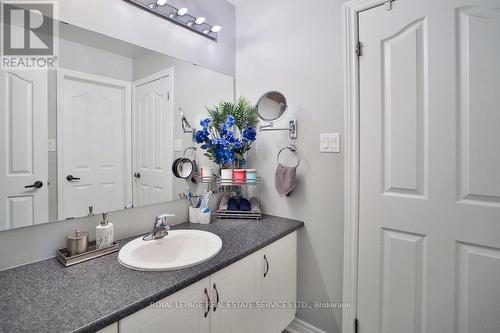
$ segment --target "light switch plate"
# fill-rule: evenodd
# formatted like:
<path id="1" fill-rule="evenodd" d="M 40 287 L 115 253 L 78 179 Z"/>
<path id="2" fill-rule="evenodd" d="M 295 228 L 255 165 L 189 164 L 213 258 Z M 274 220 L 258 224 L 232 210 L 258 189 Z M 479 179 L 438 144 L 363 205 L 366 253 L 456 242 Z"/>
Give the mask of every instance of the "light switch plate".
<path id="1" fill-rule="evenodd" d="M 174 151 L 177 152 L 182 152 L 183 148 L 183 141 L 179 139 L 175 139 L 177 140 L 174 140 Z"/>
<path id="2" fill-rule="evenodd" d="M 336 153 L 340 153 L 340 134 L 338 133 L 334 133 L 329 137 L 330 141 L 330 148 L 332 152 Z"/>
<path id="3" fill-rule="evenodd" d="M 340 134 L 338 133 L 325 133 L 320 135 L 320 152 L 325 153 L 339 153 L 340 151 Z"/>

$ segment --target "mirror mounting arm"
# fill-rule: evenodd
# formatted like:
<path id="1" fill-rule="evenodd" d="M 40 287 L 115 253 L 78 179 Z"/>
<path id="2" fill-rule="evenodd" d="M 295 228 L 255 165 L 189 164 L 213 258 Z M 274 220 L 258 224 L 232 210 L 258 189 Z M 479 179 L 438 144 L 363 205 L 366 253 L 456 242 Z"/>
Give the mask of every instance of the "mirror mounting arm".
<path id="1" fill-rule="evenodd" d="M 275 127 L 273 126 L 275 125 L 271 122 L 269 123 L 268 123 L 264 125 L 259 125 L 259 131 L 262 132 L 267 130 L 265 129 L 269 130 L 273 130 L 271 128 Z"/>
<path id="2" fill-rule="evenodd" d="M 273 123 L 269 123 L 265 125 L 261 125 L 259 126 L 259 130 L 260 132 L 273 131 L 289 131 L 289 135 L 290 139 L 296 139 L 297 137 L 297 121 L 295 120 L 290 120 L 289 123 L 289 127 L 287 128 L 274 128 Z"/>

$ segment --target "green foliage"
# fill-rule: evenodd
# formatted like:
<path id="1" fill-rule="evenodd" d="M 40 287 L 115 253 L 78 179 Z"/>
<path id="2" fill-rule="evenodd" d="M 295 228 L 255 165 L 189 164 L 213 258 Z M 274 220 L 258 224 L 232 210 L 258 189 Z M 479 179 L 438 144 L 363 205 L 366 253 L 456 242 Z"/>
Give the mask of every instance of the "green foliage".
<path id="1" fill-rule="evenodd" d="M 222 124 L 225 123 L 227 116 L 229 115 L 233 116 L 235 120 L 235 124 L 239 129 L 243 129 L 249 127 L 256 127 L 258 120 L 257 110 L 256 106 L 252 105 L 247 99 L 243 97 L 239 97 L 237 103 L 227 102 L 222 102 L 217 106 L 211 108 L 207 108 L 208 113 L 210 117 L 215 128 L 219 129 Z"/>

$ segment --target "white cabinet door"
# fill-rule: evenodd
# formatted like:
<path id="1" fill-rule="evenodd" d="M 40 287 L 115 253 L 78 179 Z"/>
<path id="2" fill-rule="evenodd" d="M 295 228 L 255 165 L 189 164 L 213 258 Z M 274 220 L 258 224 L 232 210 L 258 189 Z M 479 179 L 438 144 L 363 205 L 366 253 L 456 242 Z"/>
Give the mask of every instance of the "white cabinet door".
<path id="1" fill-rule="evenodd" d="M 0 162 L 0 231 L 48 222 L 48 156 L 47 83 L 47 72 L 40 70 L 30 70 L 8 71 L 0 70 L 0 127 Z M 33 184 L 37 181 L 42 182 L 43 186 L 39 188 L 24 188 Z"/>
<path id="2" fill-rule="evenodd" d="M 210 318 L 207 311 L 208 308 L 207 297 L 204 291 L 209 292 L 209 277 L 198 282 L 168 297 L 152 306 L 144 309 L 124 319 L 119 322 L 119 333 L 158 333 L 162 332 L 175 333 L 208 333 L 210 329 Z M 204 316 L 207 312 L 207 317 Z"/>
<path id="3" fill-rule="evenodd" d="M 210 333 L 256 333 L 261 332 L 260 312 L 255 308 L 250 308 L 246 306 L 246 302 L 256 302 L 260 300 L 261 275 L 261 262 L 259 252 L 257 252 L 216 273 L 211 276 L 210 283 L 212 292 L 211 296 L 214 306 L 211 313 L 210 328 Z"/>
<path id="4" fill-rule="evenodd" d="M 297 231 L 289 235 L 266 247 L 259 252 L 261 265 L 262 289 L 261 299 L 263 307 L 262 312 L 262 333 L 282 333 L 295 317 L 295 308 L 297 284 Z"/>

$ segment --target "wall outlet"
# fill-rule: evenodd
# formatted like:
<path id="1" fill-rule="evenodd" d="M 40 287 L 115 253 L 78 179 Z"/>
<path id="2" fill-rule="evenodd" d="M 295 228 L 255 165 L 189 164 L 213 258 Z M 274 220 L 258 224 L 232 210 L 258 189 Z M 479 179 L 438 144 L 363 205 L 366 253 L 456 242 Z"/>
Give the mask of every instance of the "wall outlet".
<path id="1" fill-rule="evenodd" d="M 340 134 L 338 133 L 326 133 L 320 135 L 320 152 L 325 153 L 339 153 L 340 151 Z"/>

